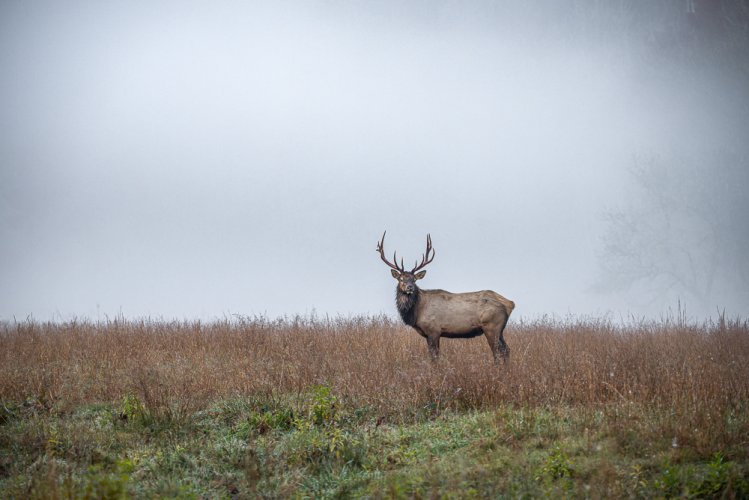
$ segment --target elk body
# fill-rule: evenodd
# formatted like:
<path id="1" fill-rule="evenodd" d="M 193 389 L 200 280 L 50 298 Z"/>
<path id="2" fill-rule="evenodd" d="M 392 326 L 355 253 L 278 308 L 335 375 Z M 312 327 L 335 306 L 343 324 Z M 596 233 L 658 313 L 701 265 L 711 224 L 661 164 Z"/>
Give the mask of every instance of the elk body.
<path id="1" fill-rule="evenodd" d="M 392 263 L 385 257 L 383 248 L 385 232 L 381 239 L 376 248 L 381 258 L 391 269 L 391 274 L 398 282 L 396 290 L 396 305 L 403 322 L 410 326 L 426 339 L 431 357 L 436 360 L 439 356 L 440 337 L 471 338 L 482 334 L 486 337 L 495 360 L 509 359 L 509 349 L 503 337 L 503 333 L 509 317 L 515 306 L 514 302 L 490 290 L 462 293 L 453 293 L 442 290 L 422 290 L 415 283 L 426 275 L 426 271 L 422 269 L 434 259 L 435 252 L 432 247 L 430 235 L 427 235 L 426 253 L 411 271 L 405 271 L 402 258 L 399 266 L 395 252 Z"/>

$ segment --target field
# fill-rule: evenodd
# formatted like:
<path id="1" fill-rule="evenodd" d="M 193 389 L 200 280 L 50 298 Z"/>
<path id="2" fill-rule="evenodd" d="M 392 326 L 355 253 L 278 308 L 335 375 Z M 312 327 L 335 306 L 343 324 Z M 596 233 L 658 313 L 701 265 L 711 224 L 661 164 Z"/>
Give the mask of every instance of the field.
<path id="1" fill-rule="evenodd" d="M 210 323 L 112 320 L 57 323 L 24 322 L 0 324 L 0 498 L 236 497 L 591 497 L 749 497 L 749 322 L 740 320 L 692 324 L 680 318 L 620 325 L 597 319 L 511 321 L 505 335 L 511 350 L 510 363 L 495 365 L 485 339 L 443 340 L 441 361 L 430 363 L 425 343 L 415 332 L 385 318 L 247 318 Z"/>

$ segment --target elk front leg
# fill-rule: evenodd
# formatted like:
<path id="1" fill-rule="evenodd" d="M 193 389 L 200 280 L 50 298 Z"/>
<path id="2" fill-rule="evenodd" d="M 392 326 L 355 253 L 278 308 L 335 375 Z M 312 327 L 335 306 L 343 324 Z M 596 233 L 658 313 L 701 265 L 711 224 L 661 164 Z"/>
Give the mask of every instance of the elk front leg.
<path id="1" fill-rule="evenodd" d="M 427 341 L 430 355 L 433 361 L 438 360 L 439 356 L 439 351 L 440 335 L 427 335 Z"/>

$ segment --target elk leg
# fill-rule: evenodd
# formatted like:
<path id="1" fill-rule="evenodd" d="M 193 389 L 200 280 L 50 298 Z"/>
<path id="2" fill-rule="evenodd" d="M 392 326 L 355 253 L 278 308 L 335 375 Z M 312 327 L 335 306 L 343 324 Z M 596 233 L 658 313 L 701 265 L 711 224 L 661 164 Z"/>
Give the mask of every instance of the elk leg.
<path id="1" fill-rule="evenodd" d="M 502 358 L 505 362 L 509 361 L 510 350 L 505 341 L 503 337 L 503 332 L 501 332 L 499 338 L 499 352 Z M 496 360 L 496 355 L 495 358 Z"/>
<path id="2" fill-rule="evenodd" d="M 496 326 L 487 325 L 483 327 L 483 331 L 486 338 L 491 349 L 495 362 L 497 362 L 499 358 L 499 341 L 498 332 Z"/>
<path id="3" fill-rule="evenodd" d="M 504 361 L 509 360 L 509 348 L 506 343 L 503 336 L 503 332 L 509 318 L 506 314 L 500 321 L 499 325 L 488 325 L 483 328 L 486 337 L 492 351 L 495 362 L 498 362 L 500 358 Z"/>
<path id="4" fill-rule="evenodd" d="M 427 341 L 430 355 L 433 361 L 436 361 L 439 357 L 439 350 L 440 336 L 429 335 L 427 337 Z"/>
<path id="5" fill-rule="evenodd" d="M 510 354 L 510 350 L 504 339 L 503 333 L 509 319 L 509 315 L 505 315 L 503 320 L 499 329 L 499 351 L 504 361 L 507 362 L 509 359 Z"/>

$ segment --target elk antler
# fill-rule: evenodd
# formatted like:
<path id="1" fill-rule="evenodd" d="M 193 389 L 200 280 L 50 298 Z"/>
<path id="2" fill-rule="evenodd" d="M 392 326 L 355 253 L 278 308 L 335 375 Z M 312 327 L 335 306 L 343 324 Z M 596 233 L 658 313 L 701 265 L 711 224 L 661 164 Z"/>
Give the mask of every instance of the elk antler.
<path id="1" fill-rule="evenodd" d="M 394 264 L 388 261 L 384 254 L 384 248 L 383 248 L 386 231 L 385 231 L 380 242 L 378 242 L 376 250 L 380 253 L 381 258 L 388 266 L 397 271 L 402 273 L 405 272 L 403 263 L 403 259 L 401 259 L 401 263 L 400 268 L 397 264 L 397 259 L 395 251 L 393 259 Z"/>
<path id="2" fill-rule="evenodd" d="M 419 270 L 423 268 L 434 260 L 435 252 L 432 246 L 431 237 L 429 233 L 427 236 L 427 242 L 425 255 L 424 253 L 420 265 L 417 261 L 416 267 L 414 267 L 411 273 L 415 273 Z M 431 259 L 429 255 L 431 251 Z"/>

